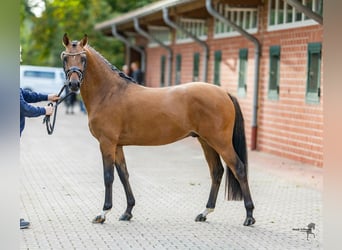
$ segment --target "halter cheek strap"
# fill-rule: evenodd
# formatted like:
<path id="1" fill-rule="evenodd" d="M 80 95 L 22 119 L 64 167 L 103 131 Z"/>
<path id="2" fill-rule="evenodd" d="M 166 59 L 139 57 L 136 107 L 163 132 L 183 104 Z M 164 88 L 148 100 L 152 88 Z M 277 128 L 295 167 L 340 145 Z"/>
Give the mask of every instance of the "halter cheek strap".
<path id="1" fill-rule="evenodd" d="M 63 59 L 64 57 L 69 56 L 74 56 L 84 54 L 87 52 L 85 51 L 78 52 L 74 53 L 70 53 L 66 52 L 63 51 L 61 54 L 61 58 L 63 61 L 63 67 L 65 72 L 66 78 L 67 81 L 70 77 L 72 73 L 77 73 L 78 76 L 80 80 L 80 82 L 83 80 L 84 76 L 84 70 L 86 66 L 86 60 L 83 61 L 83 69 L 82 71 L 79 67 L 75 66 L 70 67 L 68 70 L 65 70 L 65 63 Z"/>

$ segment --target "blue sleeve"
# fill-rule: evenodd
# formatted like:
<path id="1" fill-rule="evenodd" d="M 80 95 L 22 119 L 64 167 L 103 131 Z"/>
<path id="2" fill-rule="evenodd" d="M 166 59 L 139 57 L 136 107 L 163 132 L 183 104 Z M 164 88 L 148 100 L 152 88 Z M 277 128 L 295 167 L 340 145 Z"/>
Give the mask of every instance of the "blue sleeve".
<path id="1" fill-rule="evenodd" d="M 32 105 L 29 104 L 24 98 L 24 96 L 23 91 L 20 91 L 20 115 L 26 117 L 35 117 L 43 115 L 47 114 L 44 107 L 36 107 Z"/>
<path id="2" fill-rule="evenodd" d="M 43 94 L 35 92 L 33 92 L 21 89 L 21 92 L 23 96 L 23 99 L 28 103 L 34 103 L 42 101 L 47 101 L 48 99 L 48 95 Z"/>

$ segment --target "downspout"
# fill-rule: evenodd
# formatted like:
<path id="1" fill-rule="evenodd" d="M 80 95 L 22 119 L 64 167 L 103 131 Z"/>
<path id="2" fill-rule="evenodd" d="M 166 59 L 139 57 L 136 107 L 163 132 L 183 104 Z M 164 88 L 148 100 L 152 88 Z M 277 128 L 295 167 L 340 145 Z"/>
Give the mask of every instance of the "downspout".
<path id="1" fill-rule="evenodd" d="M 224 23 L 232 27 L 243 36 L 249 40 L 254 43 L 255 49 L 255 60 L 254 83 L 254 88 L 253 103 L 252 126 L 251 145 L 251 149 L 254 150 L 257 148 L 257 126 L 258 110 L 259 88 L 259 75 L 260 61 L 261 49 L 261 45 L 258 39 L 244 30 L 239 26 L 227 19 L 215 10 L 213 8 L 211 4 L 211 0 L 206 0 L 206 8 L 210 15 Z"/>
<path id="2" fill-rule="evenodd" d="M 164 7 L 163 10 L 163 19 L 165 23 L 171 27 L 176 30 L 179 30 L 184 33 L 188 36 L 190 37 L 203 48 L 204 52 L 203 74 L 203 81 L 207 83 L 208 67 L 209 49 L 208 45 L 193 34 L 176 23 L 170 20 L 168 13 L 168 8 Z"/>
<path id="3" fill-rule="evenodd" d="M 318 23 L 322 25 L 323 25 L 323 17 L 320 15 L 314 12 L 310 9 L 296 0 L 285 0 L 285 2 L 286 2 L 297 10 L 303 13 L 307 16 L 309 17 Z"/>
<path id="4" fill-rule="evenodd" d="M 164 43 L 160 41 L 156 38 L 152 36 L 140 27 L 139 22 L 137 18 L 134 18 L 134 27 L 137 32 L 141 35 L 148 39 L 153 41 L 157 43 L 162 47 L 168 51 L 168 74 L 168 85 L 171 86 L 172 78 L 172 59 L 173 55 L 172 50 L 169 46 L 165 45 Z"/>
<path id="5" fill-rule="evenodd" d="M 137 46 L 132 44 L 131 43 L 129 40 L 117 32 L 117 30 L 115 24 L 113 24 L 112 27 L 112 32 L 113 36 L 114 36 L 119 40 L 123 42 L 126 46 L 126 48 L 128 48 L 127 52 L 129 53 L 129 48 L 131 48 L 140 53 L 141 57 L 141 69 L 144 73 L 145 71 L 145 51 Z"/>

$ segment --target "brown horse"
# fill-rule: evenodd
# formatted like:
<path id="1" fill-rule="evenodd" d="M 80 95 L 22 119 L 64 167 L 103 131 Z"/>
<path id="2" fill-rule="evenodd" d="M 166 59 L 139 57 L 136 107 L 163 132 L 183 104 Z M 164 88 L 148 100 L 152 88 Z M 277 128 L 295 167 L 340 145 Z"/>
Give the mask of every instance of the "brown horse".
<path id="1" fill-rule="evenodd" d="M 103 164 L 105 191 L 105 199 L 103 209 L 94 219 L 93 223 L 104 223 L 106 215 L 112 207 L 112 186 L 114 178 L 114 166 L 115 166 L 124 188 L 127 200 L 127 208 L 119 220 L 130 220 L 132 216 L 132 209 L 135 204 L 135 200 L 130 185 L 123 149 L 124 145 L 162 145 L 174 142 L 189 136 L 197 137 L 202 147 L 209 166 L 212 183 L 209 197 L 205 210 L 196 217 L 195 221 L 205 221 L 208 214 L 214 210 L 219 189 L 224 170 L 220 157 L 221 156 L 227 165 L 226 178 L 226 195 L 228 200 L 244 200 L 247 215 L 243 225 L 248 226 L 254 224 L 253 212 L 254 206 L 252 201 L 247 178 L 247 153 L 243 117 L 237 99 L 228 94 L 223 88 L 207 83 L 193 82 L 172 87 L 158 88 L 150 88 L 135 84 L 134 80 L 127 76 L 112 65 L 88 44 L 88 39 L 86 35 L 79 41 L 70 41 L 66 33 L 63 38 L 65 49 L 61 56 L 69 88 L 73 91 L 80 89 L 83 100 L 87 110 L 90 130 L 92 134 L 99 142 L 103 160 Z"/>

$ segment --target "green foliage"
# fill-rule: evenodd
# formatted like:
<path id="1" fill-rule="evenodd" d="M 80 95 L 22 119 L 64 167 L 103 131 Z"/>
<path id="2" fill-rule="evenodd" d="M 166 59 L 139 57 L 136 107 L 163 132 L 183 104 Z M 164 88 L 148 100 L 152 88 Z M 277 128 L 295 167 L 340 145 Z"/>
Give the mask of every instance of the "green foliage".
<path id="1" fill-rule="evenodd" d="M 60 58 L 60 54 L 64 49 L 62 42 L 63 33 L 68 33 L 69 37 L 74 40 L 80 40 L 86 33 L 89 38 L 89 44 L 98 51 L 113 64 L 121 67 L 124 61 L 124 45 L 120 42 L 112 37 L 106 37 L 99 32 L 94 30 L 95 24 L 108 19 L 114 15 L 118 15 L 143 6 L 157 0 L 70 0 L 66 1 L 62 0 L 57 1 L 53 0 L 42 0 L 45 4 L 45 9 L 40 17 L 35 16 L 32 12 L 32 7 L 29 0 L 20 0 L 20 40 L 23 50 L 22 52 L 23 64 L 39 65 L 60 67 L 62 64 Z"/>

